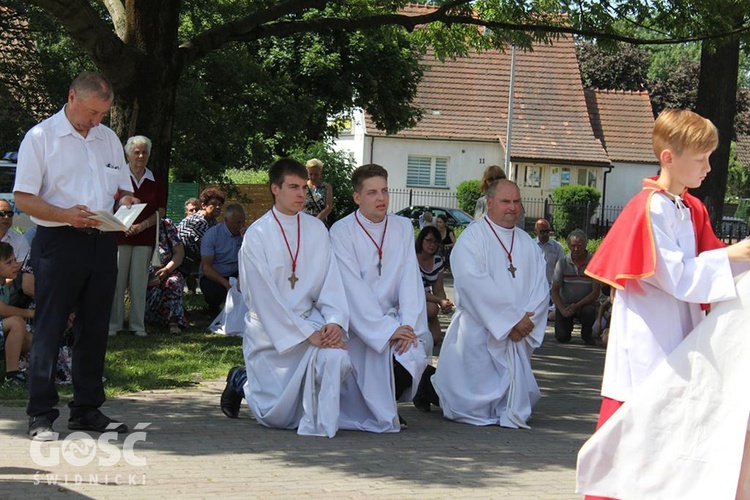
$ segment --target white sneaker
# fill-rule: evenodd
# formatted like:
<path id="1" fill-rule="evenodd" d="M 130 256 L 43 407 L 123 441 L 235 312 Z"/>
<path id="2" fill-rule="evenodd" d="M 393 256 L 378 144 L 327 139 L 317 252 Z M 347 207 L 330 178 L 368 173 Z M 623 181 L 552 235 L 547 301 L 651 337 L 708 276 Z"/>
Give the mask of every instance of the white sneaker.
<path id="1" fill-rule="evenodd" d="M 112 337 L 117 335 L 117 331 L 113 330 L 111 330 L 108 332 L 108 336 Z"/>
<path id="2" fill-rule="evenodd" d="M 145 331 L 136 331 L 135 330 L 134 335 L 141 337 L 145 337 L 148 336 L 147 332 Z"/>

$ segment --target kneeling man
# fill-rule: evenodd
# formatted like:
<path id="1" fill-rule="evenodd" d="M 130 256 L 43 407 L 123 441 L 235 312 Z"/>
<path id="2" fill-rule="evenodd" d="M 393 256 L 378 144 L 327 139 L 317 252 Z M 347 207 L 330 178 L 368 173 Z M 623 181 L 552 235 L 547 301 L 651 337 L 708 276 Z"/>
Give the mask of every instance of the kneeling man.
<path id="1" fill-rule="evenodd" d="M 456 310 L 446 335 L 433 382 L 446 418 L 474 425 L 499 425 L 512 428 L 526 427 L 532 407 L 541 396 L 531 369 L 530 357 L 534 349 L 541 345 L 546 325 L 549 294 L 544 255 L 526 232 L 514 226 L 521 209 L 520 192 L 516 184 L 507 180 L 499 180 L 490 185 L 487 192 L 488 214 L 471 224 L 458 239 L 451 256 Z"/>
<path id="2" fill-rule="evenodd" d="M 239 256 L 239 271 L 242 293 L 250 311 L 247 316 L 243 343 L 246 371 L 234 367 L 228 378 L 228 385 L 222 396 L 222 409 L 227 416 L 236 417 L 242 397 L 236 391 L 242 386 L 250 408 L 258 421 L 268 427 L 297 429 L 298 434 L 333 437 L 339 428 L 340 392 L 342 381 L 351 373 L 351 365 L 345 342 L 349 314 L 344 290 L 336 261 L 331 251 L 326 227 L 320 220 L 301 212 L 305 198 L 307 171 L 303 165 L 291 159 L 281 159 L 274 163 L 269 172 L 270 188 L 275 200 L 273 208 L 250 226 L 246 232 Z"/>
<path id="3" fill-rule="evenodd" d="M 414 247 L 414 229 L 407 218 L 387 214 L 389 202 L 387 171 L 380 165 L 370 164 L 358 167 L 352 174 L 353 198 L 359 209 L 335 223 L 330 232 L 333 250 L 339 265 L 351 312 L 348 346 L 355 372 L 353 377 L 347 380 L 342 395 L 342 428 L 351 428 L 374 432 L 397 432 L 407 424 L 397 413 L 397 401 L 411 401 L 432 353 L 432 338 L 427 325 L 425 295 Z"/>

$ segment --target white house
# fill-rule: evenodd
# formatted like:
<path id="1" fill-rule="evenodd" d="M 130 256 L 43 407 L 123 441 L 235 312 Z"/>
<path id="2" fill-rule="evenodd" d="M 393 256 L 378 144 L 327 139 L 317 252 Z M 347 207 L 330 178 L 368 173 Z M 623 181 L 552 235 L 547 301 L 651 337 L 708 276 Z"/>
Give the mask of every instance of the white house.
<path id="1" fill-rule="evenodd" d="M 376 129 L 366 112 L 353 115 L 350 128 L 342 132 L 334 147 L 350 151 L 359 163 L 378 163 L 389 169 L 391 188 L 412 188 L 437 192 L 453 191 L 463 180 L 480 178 L 484 169 L 493 164 L 504 165 L 511 58 L 510 53 L 493 50 L 440 63 L 431 52 L 422 61 L 427 67 L 414 103 L 423 110 L 423 117 L 415 127 L 390 135 Z M 520 183 L 523 198 L 545 199 L 555 186 L 568 184 L 586 184 L 602 190 L 604 170 L 612 165 L 601 142 L 594 135 L 590 122 L 573 41 L 563 37 L 551 45 L 537 45 L 531 52 L 517 51 L 516 59 L 509 177 Z M 537 216 L 527 206 L 527 217 Z M 403 207 L 391 206 L 394 211 Z"/>
<path id="2" fill-rule="evenodd" d="M 606 173 L 603 185 L 605 204 L 611 207 L 622 207 L 641 189 L 642 178 L 656 176 L 659 165 L 652 148 L 652 131 L 654 123 L 654 118 L 648 91 L 638 92 L 603 90 L 585 90 L 592 127 L 595 135 L 602 142 L 612 163 L 612 172 Z"/>

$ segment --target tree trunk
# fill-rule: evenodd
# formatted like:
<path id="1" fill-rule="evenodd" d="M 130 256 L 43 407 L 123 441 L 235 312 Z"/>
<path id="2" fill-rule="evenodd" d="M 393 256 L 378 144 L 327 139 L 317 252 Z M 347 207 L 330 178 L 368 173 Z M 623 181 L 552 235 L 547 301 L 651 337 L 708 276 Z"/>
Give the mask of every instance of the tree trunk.
<path id="1" fill-rule="evenodd" d="M 723 213 L 723 208 L 728 172 L 731 141 L 734 139 L 734 120 L 736 112 L 740 45 L 738 39 L 730 39 L 713 50 L 704 43 L 701 52 L 701 63 L 696 112 L 712 121 L 719 130 L 719 146 L 710 158 L 712 170 L 694 194 L 703 200 L 709 211 L 713 227 L 719 228 Z"/>
<path id="2" fill-rule="evenodd" d="M 167 177 L 172 144 L 172 134 L 175 112 L 176 88 L 182 69 L 177 62 L 177 34 L 180 4 L 179 0 L 161 0 L 157 2 L 143 2 L 128 0 L 126 4 L 127 24 L 123 42 L 135 48 L 138 54 L 135 66 L 135 78 L 120 78 L 116 68 L 104 71 L 116 87 L 116 97 L 112 108 L 110 124 L 114 131 L 124 140 L 133 135 L 145 135 L 152 140 L 153 145 L 148 167 Z"/>

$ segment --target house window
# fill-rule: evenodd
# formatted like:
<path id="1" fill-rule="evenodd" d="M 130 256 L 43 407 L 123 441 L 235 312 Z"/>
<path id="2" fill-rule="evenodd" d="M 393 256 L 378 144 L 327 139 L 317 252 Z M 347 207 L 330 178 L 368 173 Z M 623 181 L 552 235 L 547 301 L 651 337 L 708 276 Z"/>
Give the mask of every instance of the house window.
<path id="1" fill-rule="evenodd" d="M 597 169 L 591 168 L 578 168 L 578 184 L 587 186 L 592 187 L 596 187 L 597 183 Z"/>
<path id="2" fill-rule="evenodd" d="M 442 188 L 447 187 L 447 175 L 448 157 L 415 156 L 409 154 L 407 165 L 407 187 L 438 187 Z"/>

